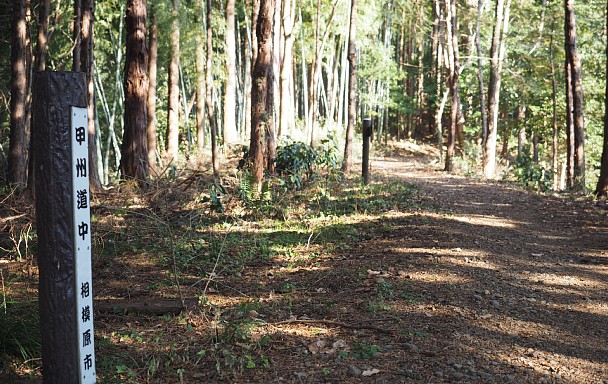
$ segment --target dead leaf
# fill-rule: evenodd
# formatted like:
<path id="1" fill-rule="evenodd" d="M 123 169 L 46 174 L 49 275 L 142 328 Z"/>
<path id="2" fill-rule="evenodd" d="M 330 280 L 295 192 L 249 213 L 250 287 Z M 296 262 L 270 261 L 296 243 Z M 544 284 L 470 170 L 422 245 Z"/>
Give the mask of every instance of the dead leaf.
<path id="1" fill-rule="evenodd" d="M 368 377 L 376 374 L 380 372 L 378 369 L 374 368 L 375 369 L 371 369 L 363 371 L 362 376 L 364 376 Z"/>
<path id="2" fill-rule="evenodd" d="M 326 342 L 323 340 L 318 340 L 308 345 L 308 349 L 313 355 L 316 354 L 321 353 L 323 349 L 326 345 Z"/>

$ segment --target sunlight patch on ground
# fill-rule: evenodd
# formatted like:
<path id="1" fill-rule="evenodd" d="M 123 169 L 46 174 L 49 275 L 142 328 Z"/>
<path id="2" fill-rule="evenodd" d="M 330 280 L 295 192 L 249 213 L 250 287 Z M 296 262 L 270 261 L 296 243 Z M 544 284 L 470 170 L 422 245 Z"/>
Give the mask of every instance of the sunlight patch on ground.
<path id="1" fill-rule="evenodd" d="M 515 228 L 519 225 L 521 225 L 521 223 L 499 217 L 495 217 L 474 215 L 467 216 L 457 216 L 449 217 L 453 220 L 469 224 L 485 226 L 503 228 Z"/>
<path id="2" fill-rule="evenodd" d="M 591 291 L 606 292 L 608 289 L 608 285 L 605 281 L 597 280 L 598 279 L 582 278 L 577 276 L 552 273 L 533 273 L 524 278 L 527 280 L 545 285 L 548 291 L 552 291 L 557 287 L 571 287 L 580 288 L 586 291 Z M 595 269 L 588 272 L 598 273 Z"/>
<path id="3" fill-rule="evenodd" d="M 459 276 L 453 274 L 449 275 L 441 273 L 422 271 L 424 272 L 419 272 L 407 274 L 408 280 L 410 280 L 428 283 L 429 282 L 435 283 L 450 284 L 456 285 L 457 284 L 471 284 L 472 282 L 470 279 Z"/>

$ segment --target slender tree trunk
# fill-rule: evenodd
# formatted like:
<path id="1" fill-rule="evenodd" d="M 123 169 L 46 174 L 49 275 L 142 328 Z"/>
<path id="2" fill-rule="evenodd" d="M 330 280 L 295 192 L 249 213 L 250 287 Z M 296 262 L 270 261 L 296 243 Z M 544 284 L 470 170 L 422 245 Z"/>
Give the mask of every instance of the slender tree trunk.
<path id="1" fill-rule="evenodd" d="M 50 0 L 40 0 L 38 20 L 39 25 L 37 37 L 37 41 L 35 57 L 35 71 L 44 71 L 46 68 L 46 56 L 48 51 L 49 23 L 49 18 Z"/>
<path id="2" fill-rule="evenodd" d="M 235 0 L 226 0 L 226 6 L 225 13 L 226 21 L 225 38 L 226 60 L 226 76 L 224 94 L 224 108 L 223 131 L 224 145 L 229 146 L 238 143 L 238 137 L 236 123 L 236 49 L 235 26 Z"/>
<path id="3" fill-rule="evenodd" d="M 129 0 L 127 4 L 126 23 L 126 50 L 124 76 L 124 87 L 125 95 L 124 130 L 122 146 L 121 150 L 122 154 L 120 166 L 123 178 L 134 179 L 142 183 L 147 181 L 149 174 L 147 132 L 148 113 L 147 109 L 148 85 L 148 51 L 146 41 L 147 0 Z"/>
<path id="4" fill-rule="evenodd" d="M 357 10 L 357 0 L 351 0 L 351 6 L 349 30 L 348 55 L 349 69 L 348 103 L 348 119 L 346 133 L 344 156 L 342 170 L 345 173 L 349 173 L 352 161 L 352 151 L 354 132 L 354 127 L 356 115 L 356 69 L 357 65 L 356 58 L 356 32 Z"/>
<path id="5" fill-rule="evenodd" d="M 151 19 L 149 35 L 149 60 L 148 71 L 149 85 L 147 99 L 147 108 L 148 112 L 147 121 L 147 147 L 148 153 L 149 173 L 153 176 L 158 176 L 157 163 L 157 149 L 156 108 L 157 86 L 157 71 L 158 49 L 158 30 L 156 17 L 153 13 L 150 18 Z M 155 8 L 151 6 L 151 11 Z"/>
<path id="6" fill-rule="evenodd" d="M 603 148 L 601 160 L 600 174 L 595 191 L 595 195 L 599 198 L 603 198 L 608 197 L 608 81 L 605 88 L 604 113 L 603 145 Z M 608 79 L 608 44 L 607 42 L 605 51 L 606 59 L 606 79 Z M 608 0 L 606 3 L 606 32 L 608 32 Z"/>
<path id="7" fill-rule="evenodd" d="M 283 0 L 282 5 L 282 33 L 284 37 L 284 43 L 280 74 L 280 84 L 281 88 L 280 97 L 280 120 L 279 131 L 283 135 L 289 135 L 295 124 L 294 115 L 293 65 L 293 50 L 294 40 L 293 33 L 295 17 L 295 0 Z"/>
<path id="8" fill-rule="evenodd" d="M 206 102 L 207 116 L 210 126 L 210 135 L 212 155 L 212 167 L 214 176 L 216 179 L 220 177 L 218 153 L 217 148 L 217 127 L 215 117 L 213 102 L 213 81 L 212 68 L 213 64 L 212 23 L 212 0 L 206 0 L 207 4 L 206 11 L 206 46 L 207 50 L 206 61 Z"/>
<path id="9" fill-rule="evenodd" d="M 488 125 L 486 99 L 485 88 L 483 74 L 483 69 L 484 63 L 483 58 L 483 54 L 481 46 L 481 21 L 483 13 L 483 7 L 484 1 L 480 0 L 478 2 L 478 7 L 476 31 L 476 36 L 475 41 L 478 58 L 478 69 L 477 73 L 479 84 L 480 107 L 481 111 L 482 135 L 482 145 L 485 145 L 487 139 L 488 129 Z"/>
<path id="10" fill-rule="evenodd" d="M 453 160 L 455 149 L 456 134 L 458 129 L 459 119 L 459 109 L 460 99 L 458 86 L 459 74 L 458 34 L 457 27 L 456 0 L 450 0 L 449 4 L 446 4 L 446 15 L 447 25 L 446 29 L 448 38 L 447 40 L 449 61 L 450 63 L 448 83 L 450 88 L 451 110 L 450 128 L 448 131 L 448 139 L 445 163 L 445 171 L 451 172 L 453 169 Z"/>
<path id="11" fill-rule="evenodd" d="M 28 112 L 26 102 L 29 79 L 27 43 L 29 25 L 26 15 L 28 5 L 26 0 L 13 1 L 11 61 L 11 98 L 10 107 L 11 111 L 10 126 L 10 136 L 8 166 L 8 174 L 9 180 L 21 189 L 26 187 L 28 178 L 28 165 L 30 142 L 30 128 L 26 121 Z"/>
<path id="12" fill-rule="evenodd" d="M 197 138 L 197 151 L 199 156 L 203 155 L 205 144 L 205 51 L 204 53 L 206 36 L 205 33 L 204 24 L 201 19 L 200 27 L 200 31 L 197 38 L 196 57 L 196 116 Z M 206 0 L 202 0 L 198 3 L 199 13 L 202 17 L 205 8 L 204 1 Z"/>
<path id="13" fill-rule="evenodd" d="M 95 109 L 94 68 L 95 64 L 94 57 L 94 38 L 93 34 L 94 12 L 94 0 L 76 0 L 76 3 L 80 2 L 80 5 L 76 7 L 79 13 L 79 23 L 81 30 L 77 40 L 78 44 L 74 50 L 75 57 L 74 64 L 80 63 L 77 70 L 86 73 L 87 93 L 88 126 L 89 144 L 89 177 L 90 189 L 93 191 L 98 191 L 102 189 L 99 169 L 102 165 L 99 164 L 97 148 L 98 141 L 95 120 Z"/>
<path id="14" fill-rule="evenodd" d="M 502 67 L 506 45 L 506 37 L 508 32 L 510 7 L 511 0 L 507 0 L 506 5 L 504 0 L 497 0 L 495 12 L 495 23 L 492 42 L 491 53 L 491 69 L 488 90 L 489 117 L 488 122 L 488 136 L 484 147 L 483 162 L 484 174 L 486 178 L 494 178 L 496 162 L 496 149 L 498 122 L 500 95 L 501 77 Z"/>
<path id="15" fill-rule="evenodd" d="M 584 125 L 584 109 L 582 79 L 582 69 L 581 60 L 576 43 L 576 26 L 574 10 L 574 0 L 565 0 L 565 43 L 566 57 L 568 64 L 570 74 L 572 106 L 572 121 L 574 152 L 572 189 L 585 192 L 585 163 L 584 142 L 585 138 Z"/>
<path id="16" fill-rule="evenodd" d="M 180 0 L 173 0 L 172 21 L 172 25 L 170 38 L 171 42 L 171 50 L 169 68 L 168 93 L 167 141 L 167 156 L 169 161 L 176 162 L 178 157 L 179 149 L 179 72 L 180 50 L 180 25 L 179 21 L 180 9 Z"/>
<path id="17" fill-rule="evenodd" d="M 550 60 L 551 68 L 552 90 L 552 162 L 553 184 L 553 189 L 558 191 L 559 185 L 558 162 L 558 135 L 557 112 L 557 84 L 554 59 L 553 36 L 553 28 L 552 26 L 550 42 Z M 608 51 L 607 56 L 608 58 Z"/>
<path id="18" fill-rule="evenodd" d="M 250 140 L 250 151 L 249 155 L 253 173 L 258 189 L 261 188 L 264 172 L 265 147 L 266 141 L 266 125 L 271 124 L 272 114 L 272 110 L 268 109 L 268 96 L 269 90 L 272 86 L 270 75 L 272 63 L 272 36 L 275 5 L 275 0 L 260 0 L 260 5 L 256 31 L 258 42 L 258 51 L 252 73 L 252 128 Z"/>

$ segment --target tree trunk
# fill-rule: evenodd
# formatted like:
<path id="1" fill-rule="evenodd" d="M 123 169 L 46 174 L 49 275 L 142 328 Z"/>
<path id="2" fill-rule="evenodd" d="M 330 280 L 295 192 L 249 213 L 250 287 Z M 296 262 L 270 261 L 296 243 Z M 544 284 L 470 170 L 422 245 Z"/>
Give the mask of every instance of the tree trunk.
<path id="1" fill-rule="evenodd" d="M 449 61 L 449 80 L 451 108 L 450 127 L 448 131 L 448 139 L 445 163 L 445 171 L 450 172 L 453 170 L 453 159 L 455 151 L 455 145 L 456 135 L 460 118 L 459 114 L 460 108 L 460 100 L 458 84 L 459 76 L 459 63 L 458 40 L 456 5 L 456 0 L 451 0 L 446 6 L 446 16 L 447 24 L 446 29 L 448 38 L 447 41 Z"/>
<path id="2" fill-rule="evenodd" d="M 148 86 L 148 51 L 146 43 L 147 0 L 129 0 L 127 4 L 126 23 L 126 50 L 124 76 L 124 88 L 125 94 L 124 131 L 121 152 L 122 156 L 120 166 L 123 179 L 134 179 L 142 183 L 147 181 L 149 174 L 147 132 L 148 113 L 147 108 Z"/>
<path id="3" fill-rule="evenodd" d="M 482 135 L 482 145 L 485 145 L 487 139 L 488 129 L 486 98 L 483 74 L 483 54 L 481 46 L 481 26 L 480 26 L 483 13 L 483 7 L 484 1 L 480 0 L 478 2 L 478 7 L 475 43 L 478 57 L 478 69 L 477 73 L 479 84 L 480 107 L 481 111 Z"/>
<path id="4" fill-rule="evenodd" d="M 149 63 L 148 67 L 149 85 L 147 99 L 147 108 L 148 112 L 147 121 L 147 142 L 149 173 L 153 176 L 158 176 L 157 163 L 157 149 L 156 108 L 157 86 L 157 71 L 158 49 L 158 30 L 156 18 L 153 13 L 150 18 L 151 19 L 149 35 Z M 153 12 L 154 7 L 151 7 L 151 12 Z"/>
<path id="5" fill-rule="evenodd" d="M 224 145 L 229 146 L 238 143 L 238 137 L 236 123 L 236 51 L 235 28 L 235 0 L 226 0 L 226 8 L 225 12 L 226 20 L 225 40 L 226 58 L 226 76 L 224 94 L 224 108 L 223 131 Z"/>
<path id="6" fill-rule="evenodd" d="M 260 0 L 260 5 L 256 31 L 258 42 L 258 51 L 252 73 L 252 128 L 250 140 L 250 151 L 249 155 L 253 173 L 258 188 L 260 189 L 264 174 L 264 168 L 265 148 L 266 140 L 265 136 L 266 126 L 271 123 L 272 115 L 272 110 L 268 110 L 268 105 L 267 101 L 269 89 L 272 85 L 269 78 L 270 71 L 272 64 L 272 35 L 275 4 L 275 0 Z"/>
<path id="7" fill-rule="evenodd" d="M 349 173 L 352 161 L 352 151 L 356 113 L 356 68 L 357 64 L 356 59 L 356 32 L 357 10 L 357 0 L 351 0 L 351 6 L 349 32 L 348 52 L 349 72 L 348 101 L 348 119 L 346 133 L 344 156 L 342 170 L 345 173 Z"/>
<path id="8" fill-rule="evenodd" d="M 38 17 L 39 27 L 37 37 L 37 41 L 35 57 L 35 71 L 44 71 L 46 68 L 46 55 L 48 51 L 48 40 L 49 34 L 48 30 L 49 22 L 49 16 L 50 0 L 41 0 L 39 6 L 39 13 Z"/>
<path id="9" fill-rule="evenodd" d="M 206 102 L 207 116 L 210 126 L 210 135 L 212 155 L 212 166 L 214 177 L 219 179 L 219 163 L 217 149 L 217 127 L 215 118 L 212 93 L 213 89 L 213 81 L 212 70 L 213 60 L 212 27 L 212 0 L 206 0 L 207 2 L 206 16 L 207 20 L 206 33 L 207 54 L 206 59 Z"/>
<path id="10" fill-rule="evenodd" d="M 27 122 L 28 109 L 26 103 L 29 79 L 27 43 L 29 25 L 26 15 L 28 2 L 24 0 L 13 1 L 12 30 L 11 67 L 10 137 L 8 165 L 8 174 L 9 180 L 21 189 L 27 187 L 28 165 L 30 142 L 30 128 Z"/>
<path id="11" fill-rule="evenodd" d="M 198 156 L 203 155 L 205 144 L 205 57 L 204 53 L 205 34 L 204 24 L 201 19 L 200 26 L 200 31 L 197 37 L 196 58 L 196 116 L 197 138 L 197 148 Z M 204 0 L 201 0 L 198 4 L 200 15 L 203 15 L 204 6 Z"/>
<path id="12" fill-rule="evenodd" d="M 572 119 L 574 146 L 573 181 L 572 188 L 578 191 L 585 192 L 585 163 L 584 142 L 585 138 L 584 125 L 584 109 L 582 79 L 582 71 L 581 60 L 576 43 L 576 26 L 574 10 L 574 0 L 565 0 L 565 44 L 566 56 L 570 69 L 571 92 L 572 102 Z"/>
<path id="13" fill-rule="evenodd" d="M 171 42 L 171 50 L 169 67 L 168 86 L 168 101 L 167 134 L 167 153 L 168 161 L 173 162 L 177 161 L 179 150 L 179 72 L 180 50 L 180 27 L 179 23 L 180 5 L 180 0 L 173 0 L 172 25 L 170 38 Z"/>
<path id="14" fill-rule="evenodd" d="M 97 147 L 98 142 L 97 133 L 95 122 L 95 105 L 94 72 L 95 61 L 94 60 L 94 38 L 93 34 L 94 14 L 94 0 L 76 0 L 82 2 L 78 8 L 80 13 L 80 36 L 77 40 L 80 45 L 75 47 L 74 51 L 81 66 L 77 70 L 86 73 L 87 91 L 87 97 L 89 148 L 89 181 L 91 191 L 99 191 L 102 189 L 99 169 L 103 166 L 99 163 Z M 79 50 L 79 54 L 75 52 Z M 74 62 L 76 65 L 76 58 Z"/>
<path id="15" fill-rule="evenodd" d="M 608 82 L 605 87 L 604 114 L 603 145 L 601 161 L 600 175 L 595 190 L 595 194 L 598 198 L 602 197 L 603 198 L 608 197 Z M 607 42 L 605 51 L 606 59 L 606 79 L 608 79 L 608 44 Z M 606 22 L 606 30 L 608 33 L 608 0 L 606 6 L 607 15 Z"/>
<path id="16" fill-rule="evenodd" d="M 553 184 L 553 189 L 558 191 L 559 185 L 558 162 L 558 134 L 557 111 L 557 85 L 555 67 L 554 59 L 553 36 L 553 32 L 554 28 L 552 26 L 550 42 L 550 60 L 551 68 L 552 90 L 552 162 Z M 608 58 L 608 51 L 607 56 Z"/>
<path id="17" fill-rule="evenodd" d="M 294 98 L 293 77 L 293 54 L 294 38 L 293 33 L 295 17 L 295 0 L 283 0 L 282 5 L 282 33 L 284 37 L 284 42 L 283 53 L 280 72 L 280 85 L 281 89 L 280 96 L 280 119 L 279 132 L 283 135 L 289 135 L 295 124 Z"/>
<path id="18" fill-rule="evenodd" d="M 489 118 L 488 121 L 488 136 L 484 147 L 483 162 L 484 174 L 486 178 L 494 178 L 496 162 L 496 148 L 500 95 L 501 75 L 509 23 L 509 16 L 511 0 L 507 0 L 506 5 L 504 0 L 497 0 L 495 12 L 495 23 L 492 42 L 491 53 L 491 64 L 490 79 L 488 89 Z"/>

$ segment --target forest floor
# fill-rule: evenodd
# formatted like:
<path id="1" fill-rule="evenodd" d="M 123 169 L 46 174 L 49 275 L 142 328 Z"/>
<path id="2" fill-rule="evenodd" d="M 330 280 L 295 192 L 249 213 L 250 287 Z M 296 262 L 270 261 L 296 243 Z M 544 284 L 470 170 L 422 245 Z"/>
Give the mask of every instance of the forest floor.
<path id="1" fill-rule="evenodd" d="M 340 183 L 323 182 L 271 206 L 259 201 L 246 204 L 229 193 L 222 198 L 224 213 L 215 213 L 198 186 L 204 184 L 197 173 L 145 194 L 134 194 L 127 186 L 99 195 L 91 208 L 95 228 L 94 285 L 98 304 L 95 316 L 98 382 L 105 383 L 534 383 L 608 383 L 608 225 L 606 204 L 572 196 L 533 193 L 506 182 L 492 182 L 442 173 L 431 148 L 403 142 L 372 158 L 373 183 L 363 189 L 354 176 Z M 16 302 L 35 293 L 36 267 L 32 257 L 6 254 L 1 261 L 4 300 Z M 5 359 L 3 382 L 17 381 L 17 376 L 40 377 L 39 357 Z M 5 243 L 26 231 L 28 222 L 17 219 L 1 223 Z M 33 216 L 30 206 L 2 208 L 2 217 Z M 174 303 L 189 303 L 187 310 L 171 308 Z"/>

